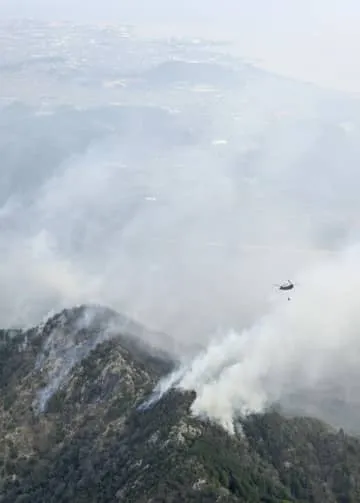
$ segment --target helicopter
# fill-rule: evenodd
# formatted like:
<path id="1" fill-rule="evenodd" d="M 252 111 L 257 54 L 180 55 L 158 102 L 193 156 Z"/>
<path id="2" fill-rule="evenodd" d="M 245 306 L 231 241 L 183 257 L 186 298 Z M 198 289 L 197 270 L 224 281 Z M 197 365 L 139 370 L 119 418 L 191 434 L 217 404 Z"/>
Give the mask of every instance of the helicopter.
<path id="1" fill-rule="evenodd" d="M 288 279 L 288 283 L 285 283 L 281 285 L 277 285 L 280 291 L 281 290 L 285 291 L 292 290 L 294 288 L 294 284 L 289 280 Z"/>
<path id="2" fill-rule="evenodd" d="M 288 282 L 280 285 L 275 285 L 279 290 L 284 291 L 288 291 L 293 289 L 294 287 L 294 285 L 289 279 Z M 292 298 L 288 297 L 288 301 L 292 300 L 290 299 Z"/>

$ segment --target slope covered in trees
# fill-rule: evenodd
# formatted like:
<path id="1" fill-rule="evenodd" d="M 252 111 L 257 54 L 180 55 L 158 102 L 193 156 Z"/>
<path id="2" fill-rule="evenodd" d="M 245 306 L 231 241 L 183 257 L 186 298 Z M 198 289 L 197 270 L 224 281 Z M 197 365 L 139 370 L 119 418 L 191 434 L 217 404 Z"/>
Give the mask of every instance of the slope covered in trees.
<path id="1" fill-rule="evenodd" d="M 286 418 L 276 411 L 250 416 L 241 421 L 241 432 L 231 437 L 218 426 L 191 416 L 189 410 L 196 393 L 172 391 L 150 408 L 139 407 L 149 395 L 158 379 L 172 368 L 173 363 L 168 355 L 155 353 L 137 342 L 137 335 L 144 336 L 144 329 L 135 324 L 127 323 L 112 311 L 83 307 L 59 313 L 43 325 L 28 331 L 0 332 L 0 419 L 0 503 L 39 503 L 66 502 L 107 503 L 119 501 L 132 503 L 159 502 L 293 502 L 360 502 L 360 441 L 332 428 L 313 418 Z"/>

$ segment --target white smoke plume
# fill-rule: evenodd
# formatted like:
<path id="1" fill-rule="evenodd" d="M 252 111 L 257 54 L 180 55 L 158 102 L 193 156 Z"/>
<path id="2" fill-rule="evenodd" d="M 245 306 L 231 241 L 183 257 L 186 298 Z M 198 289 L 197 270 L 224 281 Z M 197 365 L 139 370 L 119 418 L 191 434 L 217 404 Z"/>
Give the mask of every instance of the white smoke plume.
<path id="1" fill-rule="evenodd" d="M 359 307 L 360 271 L 359 265 L 360 249 L 359 245 L 347 249 L 308 269 L 298 276 L 291 302 L 287 302 L 287 295 L 277 300 L 270 312 L 242 334 L 231 331 L 222 338 L 211 343 L 207 349 L 174 374 L 174 379 L 168 377 L 159 388 L 163 393 L 171 386 L 196 390 L 197 396 L 192 408 L 194 414 L 207 416 L 217 421 L 233 433 L 236 417 L 255 412 L 262 412 L 274 403 L 290 404 L 292 396 L 311 395 L 315 396 L 327 391 L 333 400 L 346 405 L 360 403 L 359 387 L 360 369 L 360 311 Z M 322 416 L 328 420 L 335 419 L 327 416 L 323 411 Z M 322 401 L 329 397 L 321 396 Z"/>

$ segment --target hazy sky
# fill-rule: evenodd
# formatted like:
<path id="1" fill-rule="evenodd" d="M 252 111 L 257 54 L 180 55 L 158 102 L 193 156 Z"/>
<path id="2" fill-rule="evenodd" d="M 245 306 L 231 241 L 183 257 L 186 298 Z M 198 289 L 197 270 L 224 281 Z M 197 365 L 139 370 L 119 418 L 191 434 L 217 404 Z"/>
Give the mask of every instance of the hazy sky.
<path id="1" fill-rule="evenodd" d="M 255 0 L 251 2 L 240 0 L 226 0 L 219 2 L 214 0 L 180 1 L 153 0 L 151 3 L 144 0 L 104 0 L 100 3 L 94 0 L 64 0 L 60 2 L 45 0 L 1 0 L 0 5 L 0 18 L 22 15 L 49 19 L 69 19 L 82 22 L 107 20 L 134 23 L 160 34 L 167 33 L 187 33 L 205 35 L 210 37 L 225 36 L 235 41 L 240 55 L 261 59 L 264 64 L 277 71 L 307 80 L 315 81 L 327 86 L 336 87 L 357 92 L 360 88 L 360 64 L 355 56 L 360 40 L 358 29 L 360 14 L 360 3 L 356 0 L 291 0 Z"/>

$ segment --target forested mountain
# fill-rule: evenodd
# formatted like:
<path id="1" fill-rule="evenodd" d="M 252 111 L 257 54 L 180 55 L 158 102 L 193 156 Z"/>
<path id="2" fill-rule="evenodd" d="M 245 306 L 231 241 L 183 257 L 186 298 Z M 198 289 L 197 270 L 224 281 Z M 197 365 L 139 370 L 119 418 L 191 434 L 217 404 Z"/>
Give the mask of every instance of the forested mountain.
<path id="1" fill-rule="evenodd" d="M 238 433 L 233 436 L 215 424 L 192 416 L 189 411 L 196 393 L 172 390 L 151 406 L 143 407 L 159 378 L 169 372 L 175 364 L 169 355 L 154 352 L 141 341 L 146 340 L 147 330 L 107 309 L 84 306 L 60 312 L 32 330 L 1 331 L 0 359 L 1 413 L 0 456 L 0 503 L 105 502 L 250 502 L 360 502 L 360 441 L 317 420 L 303 417 L 285 418 L 278 411 L 272 410 L 262 415 L 252 415 L 240 420 Z"/>

